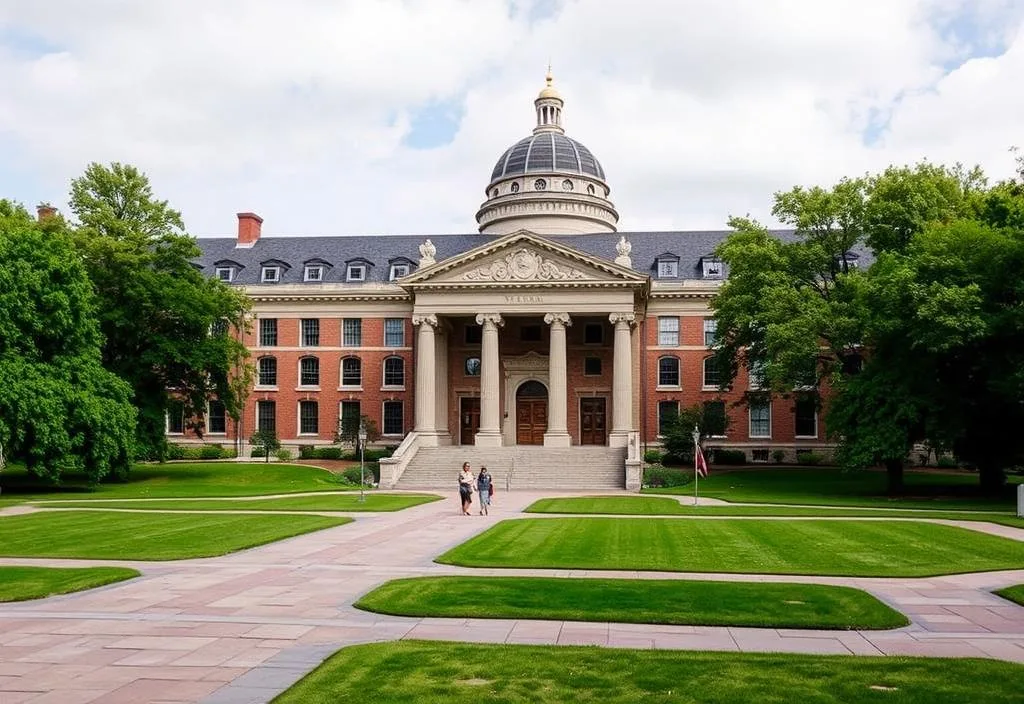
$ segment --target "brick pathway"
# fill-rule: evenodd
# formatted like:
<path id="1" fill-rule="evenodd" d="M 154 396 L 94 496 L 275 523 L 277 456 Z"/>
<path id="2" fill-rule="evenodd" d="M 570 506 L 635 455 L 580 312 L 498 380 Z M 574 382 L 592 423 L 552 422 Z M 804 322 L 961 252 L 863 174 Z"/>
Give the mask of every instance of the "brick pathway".
<path id="1" fill-rule="evenodd" d="M 879 579 L 553 570 L 472 570 L 472 574 L 597 576 L 811 582 L 861 587 L 910 616 L 913 625 L 893 631 L 821 631 L 510 620 L 402 618 L 363 613 L 350 608 L 354 599 L 380 583 L 399 576 L 465 574 L 471 570 L 433 564 L 430 559 L 503 518 L 512 518 L 542 493 L 502 493 L 491 517 L 459 516 L 455 498 L 394 513 L 354 514 L 357 522 L 219 558 L 162 563 L 101 561 L 138 568 L 144 576 L 129 582 L 41 601 L 0 605 L 0 703 L 195 702 L 219 703 L 266 702 L 296 681 L 337 648 L 351 644 L 402 638 L 542 644 L 590 644 L 615 647 L 883 655 L 890 654 L 991 657 L 1024 663 L 1024 610 L 988 593 L 993 588 L 1024 582 L 1024 570 L 917 579 Z M 1 564 L 86 565 L 91 561 L 0 559 Z M 985 531 L 1024 540 L 1023 530 L 985 524 Z"/>

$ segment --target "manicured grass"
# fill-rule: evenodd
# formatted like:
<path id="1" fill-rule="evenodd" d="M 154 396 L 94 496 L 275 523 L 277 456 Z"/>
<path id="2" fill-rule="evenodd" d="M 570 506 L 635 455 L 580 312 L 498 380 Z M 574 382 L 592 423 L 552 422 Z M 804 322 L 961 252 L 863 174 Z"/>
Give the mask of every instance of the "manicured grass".
<path id="1" fill-rule="evenodd" d="M 401 616 L 532 619 L 688 625 L 834 629 L 888 629 L 909 625 L 908 619 L 863 591 L 847 587 L 801 584 L 701 581 L 492 577 L 421 577 L 390 581 L 361 598 L 354 606 L 370 611 Z"/>
<path id="2" fill-rule="evenodd" d="M 685 652 L 658 650 L 621 650 L 590 647 L 487 645 L 408 641 L 400 641 L 343 648 L 275 700 L 275 704 L 306 704 L 419 702 L 533 704 L 595 703 L 606 704 L 668 704 L 734 704 L 752 702 L 826 704 L 855 704 L 883 702 L 890 704 L 1007 704 L 1020 702 L 1023 666 L 1011 663 L 979 659 L 875 658 L 773 654 Z"/>
<path id="3" fill-rule="evenodd" d="M 441 496 L 424 494 L 383 494 L 369 491 L 365 496 L 365 502 L 360 502 L 358 493 L 348 493 L 341 495 L 327 494 L 269 499 L 211 499 L 136 501 L 131 500 L 74 502 L 46 502 L 38 505 L 45 506 L 131 509 L 169 511 L 250 510 L 273 511 L 342 511 L 349 512 L 372 511 L 397 511 L 414 506 L 441 500 Z"/>
<path id="4" fill-rule="evenodd" d="M 1012 475 L 1003 493 L 996 497 L 982 496 L 977 474 L 966 472 L 945 473 L 908 470 L 905 475 L 906 494 L 894 499 L 886 495 L 886 475 L 879 471 L 862 471 L 846 472 L 838 468 L 759 468 L 755 469 L 713 471 L 709 477 L 700 481 L 699 495 L 736 502 L 753 502 L 822 505 L 840 505 L 873 507 L 944 508 L 974 510 L 1009 510 L 1014 506 L 1016 485 L 1022 478 Z M 689 486 L 643 490 L 645 493 L 693 495 L 693 487 Z"/>
<path id="5" fill-rule="evenodd" d="M 0 556 L 102 559 L 167 560 L 215 556 L 350 522 L 350 518 L 294 515 L 175 514 L 81 511 L 48 511 L 36 513 L 0 517 Z"/>
<path id="6" fill-rule="evenodd" d="M 179 498 L 258 495 L 321 491 L 339 491 L 359 489 L 339 482 L 339 477 L 321 468 L 293 464 L 267 463 L 206 462 L 197 463 L 141 464 L 134 466 L 126 482 L 109 481 L 90 488 L 82 477 L 65 477 L 60 487 L 52 487 L 41 482 L 22 468 L 14 467 L 0 474 L 0 487 L 4 499 L 39 500 L 64 498 L 78 500 L 96 498 L 151 498 L 170 497 Z"/>
<path id="7" fill-rule="evenodd" d="M 23 601 L 85 590 L 139 576 L 139 572 L 132 569 L 113 567 L 69 568 L 56 568 L 25 566 L 0 566 L 0 602 Z"/>
<path id="8" fill-rule="evenodd" d="M 1024 568 L 1024 543 L 955 527 L 911 521 L 780 520 L 764 521 L 735 519 L 691 520 L 676 518 L 594 518 L 507 519 L 437 558 L 438 562 L 476 567 L 555 568 L 861 576 L 921 577 L 942 574 Z"/>
<path id="9" fill-rule="evenodd" d="M 1016 603 L 1024 607 L 1024 584 L 1009 587 L 996 591 L 995 593 L 1000 596 Z"/>
<path id="10" fill-rule="evenodd" d="M 696 516 L 764 516 L 787 517 L 857 517 L 937 519 L 992 522 L 1024 529 L 1024 518 L 1017 518 L 1013 514 L 990 511 L 972 513 L 952 511 L 928 510 L 905 510 L 853 507 L 807 507 L 776 505 L 764 506 L 724 505 L 695 507 L 675 498 L 652 496 L 630 497 L 606 496 L 540 499 L 525 509 L 527 513 L 634 515 L 648 516 L 667 515 Z"/>

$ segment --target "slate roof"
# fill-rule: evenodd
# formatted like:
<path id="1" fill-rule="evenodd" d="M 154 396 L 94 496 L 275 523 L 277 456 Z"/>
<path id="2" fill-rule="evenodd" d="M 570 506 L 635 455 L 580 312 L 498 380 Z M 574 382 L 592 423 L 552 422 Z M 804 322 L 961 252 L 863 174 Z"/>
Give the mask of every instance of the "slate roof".
<path id="1" fill-rule="evenodd" d="M 283 266 L 279 284 L 303 283 L 304 263 L 321 260 L 314 263 L 329 265 L 323 276 L 324 283 L 345 283 L 347 262 L 358 259 L 369 262 L 365 283 L 381 283 L 389 281 L 390 263 L 411 261 L 410 273 L 415 270 L 420 257 L 418 248 L 428 237 L 436 247 L 436 260 L 440 261 L 496 240 L 497 236 L 488 234 L 262 237 L 250 248 L 236 248 L 236 238 L 201 238 L 197 241 L 204 254 L 195 262 L 207 275 L 214 276 L 217 266 L 229 261 L 237 265 L 234 283 L 242 285 L 259 284 L 262 263 Z M 617 243 L 623 235 L 632 245 L 631 257 L 635 271 L 652 275 L 657 281 L 667 281 L 656 277 L 656 259 L 665 253 L 679 256 L 678 280 L 702 280 L 700 258 L 711 256 L 717 245 L 727 237 L 730 231 L 716 231 L 630 232 L 548 236 L 553 240 L 596 257 L 614 261 Z M 786 242 L 795 239 L 793 230 L 774 230 L 773 234 Z M 870 264 L 868 252 L 857 250 L 862 268 Z"/>

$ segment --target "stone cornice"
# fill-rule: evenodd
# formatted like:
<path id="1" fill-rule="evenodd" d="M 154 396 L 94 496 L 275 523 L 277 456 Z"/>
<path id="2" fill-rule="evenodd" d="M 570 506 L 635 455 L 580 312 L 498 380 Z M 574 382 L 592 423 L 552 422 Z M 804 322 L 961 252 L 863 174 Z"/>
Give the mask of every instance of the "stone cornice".
<path id="1" fill-rule="evenodd" d="M 251 301 L 263 303 L 274 302 L 342 302 L 384 301 L 411 302 L 413 297 L 407 292 L 396 286 L 387 289 L 379 288 L 357 288 L 342 290 L 319 290 L 309 287 L 273 290 L 268 290 L 264 287 L 257 288 L 251 287 L 243 287 L 243 291 Z"/>

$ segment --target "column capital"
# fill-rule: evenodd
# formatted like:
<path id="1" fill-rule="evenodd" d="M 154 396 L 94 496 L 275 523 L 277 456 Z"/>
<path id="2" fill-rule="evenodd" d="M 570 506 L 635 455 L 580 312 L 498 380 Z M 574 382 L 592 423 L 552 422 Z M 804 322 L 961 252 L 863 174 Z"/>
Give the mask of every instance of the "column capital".
<path id="1" fill-rule="evenodd" d="M 553 325 L 557 323 L 563 326 L 568 327 L 572 325 L 572 320 L 569 314 L 564 312 L 559 313 L 547 313 L 544 317 L 544 321 L 546 324 Z"/>
<path id="2" fill-rule="evenodd" d="M 634 313 L 610 313 L 609 318 L 610 322 L 614 324 L 625 323 L 631 326 L 636 323 L 636 317 Z"/>
<path id="3" fill-rule="evenodd" d="M 414 314 L 412 317 L 412 323 L 414 326 L 418 326 L 422 324 L 437 328 L 439 324 L 438 317 L 434 314 Z"/>
<path id="4" fill-rule="evenodd" d="M 496 326 L 504 326 L 504 320 L 500 313 L 482 313 L 477 315 L 475 319 L 477 324 L 481 325 L 485 325 L 486 323 L 490 323 Z"/>

